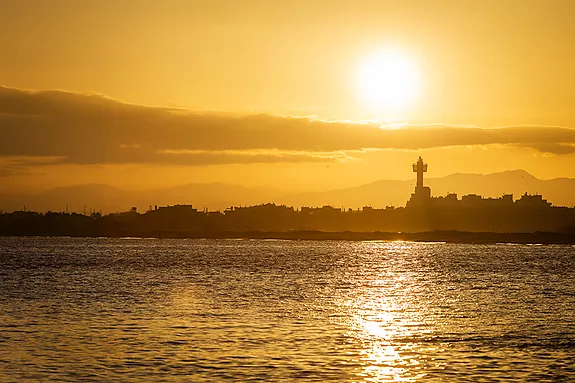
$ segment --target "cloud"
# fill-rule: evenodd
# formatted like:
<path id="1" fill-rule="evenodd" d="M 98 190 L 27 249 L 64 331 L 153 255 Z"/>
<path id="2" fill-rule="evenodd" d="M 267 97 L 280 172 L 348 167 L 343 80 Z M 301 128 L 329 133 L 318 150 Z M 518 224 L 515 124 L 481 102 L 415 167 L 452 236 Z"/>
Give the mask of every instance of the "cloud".
<path id="1" fill-rule="evenodd" d="M 0 167 L 0 178 L 3 178 L 15 176 L 28 176 L 37 175 L 37 174 L 29 171 L 28 169 L 20 167 L 6 166 L 2 166 L 4 167 Z"/>
<path id="2" fill-rule="evenodd" d="M 239 115 L 212 113 L 198 113 L 180 109 L 142 106 L 127 104 L 98 95 L 78 94 L 61 91 L 33 92 L 0 87 L 0 156 L 56 157 L 56 163 L 98 164 L 109 163 L 163 163 L 193 165 L 264 162 L 292 162 L 339 161 L 353 158 L 354 152 L 366 149 L 405 149 L 412 150 L 463 145 L 481 145 L 500 144 L 527 147 L 543 152 L 559 154 L 571 153 L 575 139 L 575 129 L 548 126 L 515 126 L 489 129 L 474 127 L 439 125 L 404 126 L 399 129 L 391 129 L 372 122 L 328 121 L 311 118 L 286 117 L 267 115 Z"/>
<path id="3" fill-rule="evenodd" d="M 155 153 L 157 162 L 183 164 L 195 165 L 206 164 L 234 164 L 257 163 L 282 162 L 321 162 L 344 161 L 352 159 L 349 151 L 317 152 L 269 150 L 254 149 L 252 150 L 215 150 L 211 151 L 197 150 L 161 150 Z"/>
<path id="4" fill-rule="evenodd" d="M 575 145 L 571 144 L 567 144 L 545 143 L 534 143 L 526 146 L 533 148 L 540 152 L 558 155 L 562 155 L 575 153 Z M 523 145 L 521 146 L 525 146 L 527 145 Z"/>

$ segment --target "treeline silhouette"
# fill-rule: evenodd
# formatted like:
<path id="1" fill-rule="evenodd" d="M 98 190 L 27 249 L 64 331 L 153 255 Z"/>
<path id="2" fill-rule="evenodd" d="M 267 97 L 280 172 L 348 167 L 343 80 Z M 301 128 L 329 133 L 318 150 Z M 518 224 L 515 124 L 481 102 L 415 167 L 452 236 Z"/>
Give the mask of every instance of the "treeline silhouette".
<path id="1" fill-rule="evenodd" d="M 282 237 L 298 237 L 295 233 L 314 232 L 337 233 L 347 232 L 368 233 L 378 232 L 395 233 L 447 232 L 451 231 L 468 232 L 517 233 L 554 232 L 571 236 L 575 235 L 575 208 L 555 207 L 526 207 L 513 204 L 505 207 L 452 207 L 400 208 L 373 209 L 366 207 L 361 210 L 345 210 L 328 206 L 296 209 L 282 205 L 265 204 L 248 207 L 234 207 L 221 211 L 199 211 L 189 205 L 179 205 L 156 208 L 141 214 L 134 209 L 127 212 L 104 215 L 96 213 L 90 215 L 50 212 L 44 213 L 20 211 L 0 214 L 0 236 L 96 236 L 119 237 L 211 237 L 242 236 L 242 233 L 265 233 L 292 233 L 275 235 Z"/>

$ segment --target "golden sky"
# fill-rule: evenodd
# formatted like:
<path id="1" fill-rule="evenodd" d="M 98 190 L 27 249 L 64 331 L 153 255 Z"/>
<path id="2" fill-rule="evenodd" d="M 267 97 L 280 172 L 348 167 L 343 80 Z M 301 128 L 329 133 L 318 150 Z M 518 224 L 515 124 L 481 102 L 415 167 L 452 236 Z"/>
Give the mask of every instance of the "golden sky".
<path id="1" fill-rule="evenodd" d="M 435 1 L 232 1 L 147 1 L 3 0 L 0 15 L 0 122 L 0 181 L 9 189 L 50 187 L 86 183 L 106 183 L 127 188 L 142 188 L 197 182 L 221 182 L 305 190 L 317 190 L 354 185 L 386 178 L 411 179 L 410 165 L 420 154 L 430 163 L 429 176 L 441 176 L 456 172 L 486 173 L 522 168 L 541 178 L 575 177 L 575 97 L 574 2 L 569 0 Z M 402 68 L 413 65 L 415 90 L 401 108 L 366 102 L 358 78 L 377 85 L 377 75 L 365 70 L 363 64 L 382 52 L 392 52 Z M 391 93 L 398 97 L 407 82 L 389 68 L 381 75 L 399 79 Z M 388 68 L 384 61 L 371 61 L 378 68 Z"/>

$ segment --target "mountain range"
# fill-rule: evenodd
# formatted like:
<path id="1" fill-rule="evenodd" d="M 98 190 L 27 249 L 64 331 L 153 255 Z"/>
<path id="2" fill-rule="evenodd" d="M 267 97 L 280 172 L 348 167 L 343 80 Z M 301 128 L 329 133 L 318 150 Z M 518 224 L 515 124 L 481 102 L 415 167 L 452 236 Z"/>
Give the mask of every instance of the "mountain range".
<path id="1" fill-rule="evenodd" d="M 222 210 L 230 206 L 251 205 L 272 202 L 296 207 L 332 205 L 336 207 L 355 208 L 370 206 L 377 208 L 388 206 L 404 206 L 415 186 L 415 180 L 381 180 L 375 182 L 354 187 L 320 192 L 287 193 L 270 188 L 255 188 L 219 183 L 207 183 L 187 184 L 168 188 L 139 191 L 128 191 L 107 185 L 93 184 L 62 187 L 37 193 L 7 194 L 0 196 L 0 210 L 7 211 L 21 210 L 82 212 L 99 211 L 106 213 L 124 211 L 136 206 L 142 212 L 150 207 L 177 204 L 191 204 L 200 209 Z M 433 196 L 440 196 L 449 193 L 456 193 L 460 196 L 467 194 L 477 194 L 487 197 L 498 197 L 504 194 L 513 194 L 516 200 L 524 193 L 540 194 L 555 205 L 573 207 L 575 203 L 575 178 L 559 178 L 542 181 L 523 170 L 512 170 L 503 172 L 484 175 L 478 174 L 454 174 L 440 178 L 427 178 L 424 183 L 431 188 Z"/>

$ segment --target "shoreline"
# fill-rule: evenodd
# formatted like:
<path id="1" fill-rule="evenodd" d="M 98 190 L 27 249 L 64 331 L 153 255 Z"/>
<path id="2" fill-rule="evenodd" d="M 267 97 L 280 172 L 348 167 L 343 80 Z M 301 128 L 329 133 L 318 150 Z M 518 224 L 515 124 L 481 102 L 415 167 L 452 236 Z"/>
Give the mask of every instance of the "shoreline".
<path id="1" fill-rule="evenodd" d="M 551 232 L 515 233 L 444 231 L 416 232 L 412 233 L 376 232 L 337 232 L 315 231 L 279 231 L 275 232 L 267 231 L 232 231 L 210 232 L 177 232 L 173 231 L 157 232 L 139 232 L 95 233 L 91 235 L 71 235 L 67 233 L 50 233 L 36 234 L 26 233 L 1 236 L 6 237 L 60 237 L 83 238 L 109 238 L 188 239 L 232 239 L 293 240 L 383 241 L 434 242 L 473 244 L 490 244 L 505 243 L 528 244 L 556 244 L 575 245 L 575 234 Z"/>

